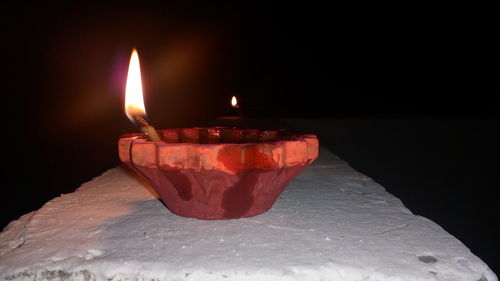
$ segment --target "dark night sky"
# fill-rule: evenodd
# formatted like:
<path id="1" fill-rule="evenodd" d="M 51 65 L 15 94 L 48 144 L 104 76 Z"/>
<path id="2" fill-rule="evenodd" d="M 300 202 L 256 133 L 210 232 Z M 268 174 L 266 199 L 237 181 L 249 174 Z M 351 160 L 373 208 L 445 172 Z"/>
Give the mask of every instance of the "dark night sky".
<path id="1" fill-rule="evenodd" d="M 493 268 L 499 263 L 498 233 L 492 230 L 498 211 L 496 196 L 500 183 L 494 175 L 498 173 L 500 109 L 497 99 L 499 87 L 497 30 L 499 20 L 486 13 L 487 7 L 479 11 L 465 7 L 354 7 L 263 3 L 220 5 L 171 2 L 167 4 L 76 5 L 67 3 L 65 7 L 25 5 L 2 10 L 2 40 L 4 71 L 4 109 L 6 129 L 3 144 L 5 169 L 0 227 L 62 193 L 71 192 L 82 183 L 119 164 L 116 152 L 116 142 L 120 134 L 136 130 L 123 113 L 123 93 L 131 47 L 137 47 L 140 55 L 147 109 L 152 123 L 159 128 L 205 125 L 219 116 L 234 114 L 228 106 L 229 98 L 234 94 L 240 98 L 244 116 L 264 118 L 324 118 L 313 126 L 309 123 L 303 129 L 318 133 L 323 144 L 347 161 L 355 168 L 373 178 L 402 200 L 414 212 L 431 218 L 460 239 Z"/>

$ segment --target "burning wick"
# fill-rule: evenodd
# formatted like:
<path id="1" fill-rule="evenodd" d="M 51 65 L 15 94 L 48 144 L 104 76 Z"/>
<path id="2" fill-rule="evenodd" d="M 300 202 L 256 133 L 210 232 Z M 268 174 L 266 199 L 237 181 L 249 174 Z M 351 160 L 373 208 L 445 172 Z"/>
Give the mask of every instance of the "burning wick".
<path id="1" fill-rule="evenodd" d="M 140 66 L 137 50 L 134 48 L 131 55 L 125 91 L 125 112 L 127 116 L 133 123 L 138 125 L 141 131 L 152 141 L 161 141 L 154 127 L 149 124 L 145 119 L 146 113 L 143 96 Z"/>
<path id="2" fill-rule="evenodd" d="M 155 128 L 148 123 L 143 117 L 138 116 L 134 116 L 134 118 L 137 122 L 142 133 L 143 133 L 152 141 L 161 141 L 161 140 Z"/>
<path id="3" fill-rule="evenodd" d="M 236 118 L 233 123 L 233 127 L 236 128 L 238 124 L 241 120 L 242 119 L 242 115 L 239 104 L 238 103 L 236 96 L 232 96 L 231 103 L 231 105 L 235 110 L 238 114 L 240 116 Z"/>
<path id="4" fill-rule="evenodd" d="M 239 105 L 236 97 L 234 95 L 231 100 L 231 105 L 235 110 L 238 114 L 240 118 L 242 118 L 242 114 L 240 108 L 239 110 Z"/>

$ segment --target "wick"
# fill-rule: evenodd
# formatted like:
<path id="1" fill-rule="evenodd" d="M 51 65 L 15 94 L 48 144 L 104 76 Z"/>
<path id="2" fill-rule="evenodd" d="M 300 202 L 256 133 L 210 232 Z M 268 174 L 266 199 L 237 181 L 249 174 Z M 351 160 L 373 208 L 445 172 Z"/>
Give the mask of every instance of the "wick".
<path id="1" fill-rule="evenodd" d="M 161 141 L 161 140 L 154 127 L 149 124 L 143 117 L 135 115 L 134 118 L 138 123 L 141 131 L 152 141 Z"/>
<path id="2" fill-rule="evenodd" d="M 136 121 L 142 126 L 150 126 L 148 122 L 143 118 L 139 116 L 135 116 Z"/>

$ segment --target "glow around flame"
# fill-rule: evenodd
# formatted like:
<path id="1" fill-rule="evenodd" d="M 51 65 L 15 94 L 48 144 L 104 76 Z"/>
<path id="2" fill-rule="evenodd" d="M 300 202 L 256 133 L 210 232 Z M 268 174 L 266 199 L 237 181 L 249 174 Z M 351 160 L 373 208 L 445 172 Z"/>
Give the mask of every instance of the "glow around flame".
<path id="1" fill-rule="evenodd" d="M 127 116 L 131 121 L 135 122 L 134 116 L 146 116 L 146 112 L 144 104 L 142 85 L 140 68 L 139 57 L 136 49 L 134 48 L 131 55 L 128 73 L 126 84 L 125 97 L 125 112 Z"/>
<path id="2" fill-rule="evenodd" d="M 234 108 L 238 108 L 239 106 L 237 100 L 237 99 L 234 95 L 231 100 L 231 106 Z"/>

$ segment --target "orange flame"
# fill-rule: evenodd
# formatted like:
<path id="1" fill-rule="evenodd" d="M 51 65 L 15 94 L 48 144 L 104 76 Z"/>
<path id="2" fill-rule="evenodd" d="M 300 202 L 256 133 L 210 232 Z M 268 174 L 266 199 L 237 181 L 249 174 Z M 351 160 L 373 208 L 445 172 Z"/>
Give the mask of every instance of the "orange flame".
<path id="1" fill-rule="evenodd" d="M 125 97 L 125 112 L 127 116 L 131 121 L 135 121 L 134 116 L 146 116 L 146 112 L 144 104 L 142 85 L 140 67 L 139 58 L 137 50 L 134 48 L 131 55 L 128 73 L 126 84 Z"/>
<path id="2" fill-rule="evenodd" d="M 236 97 L 234 95 L 231 100 L 231 106 L 234 108 L 239 108 L 238 102 Z"/>

